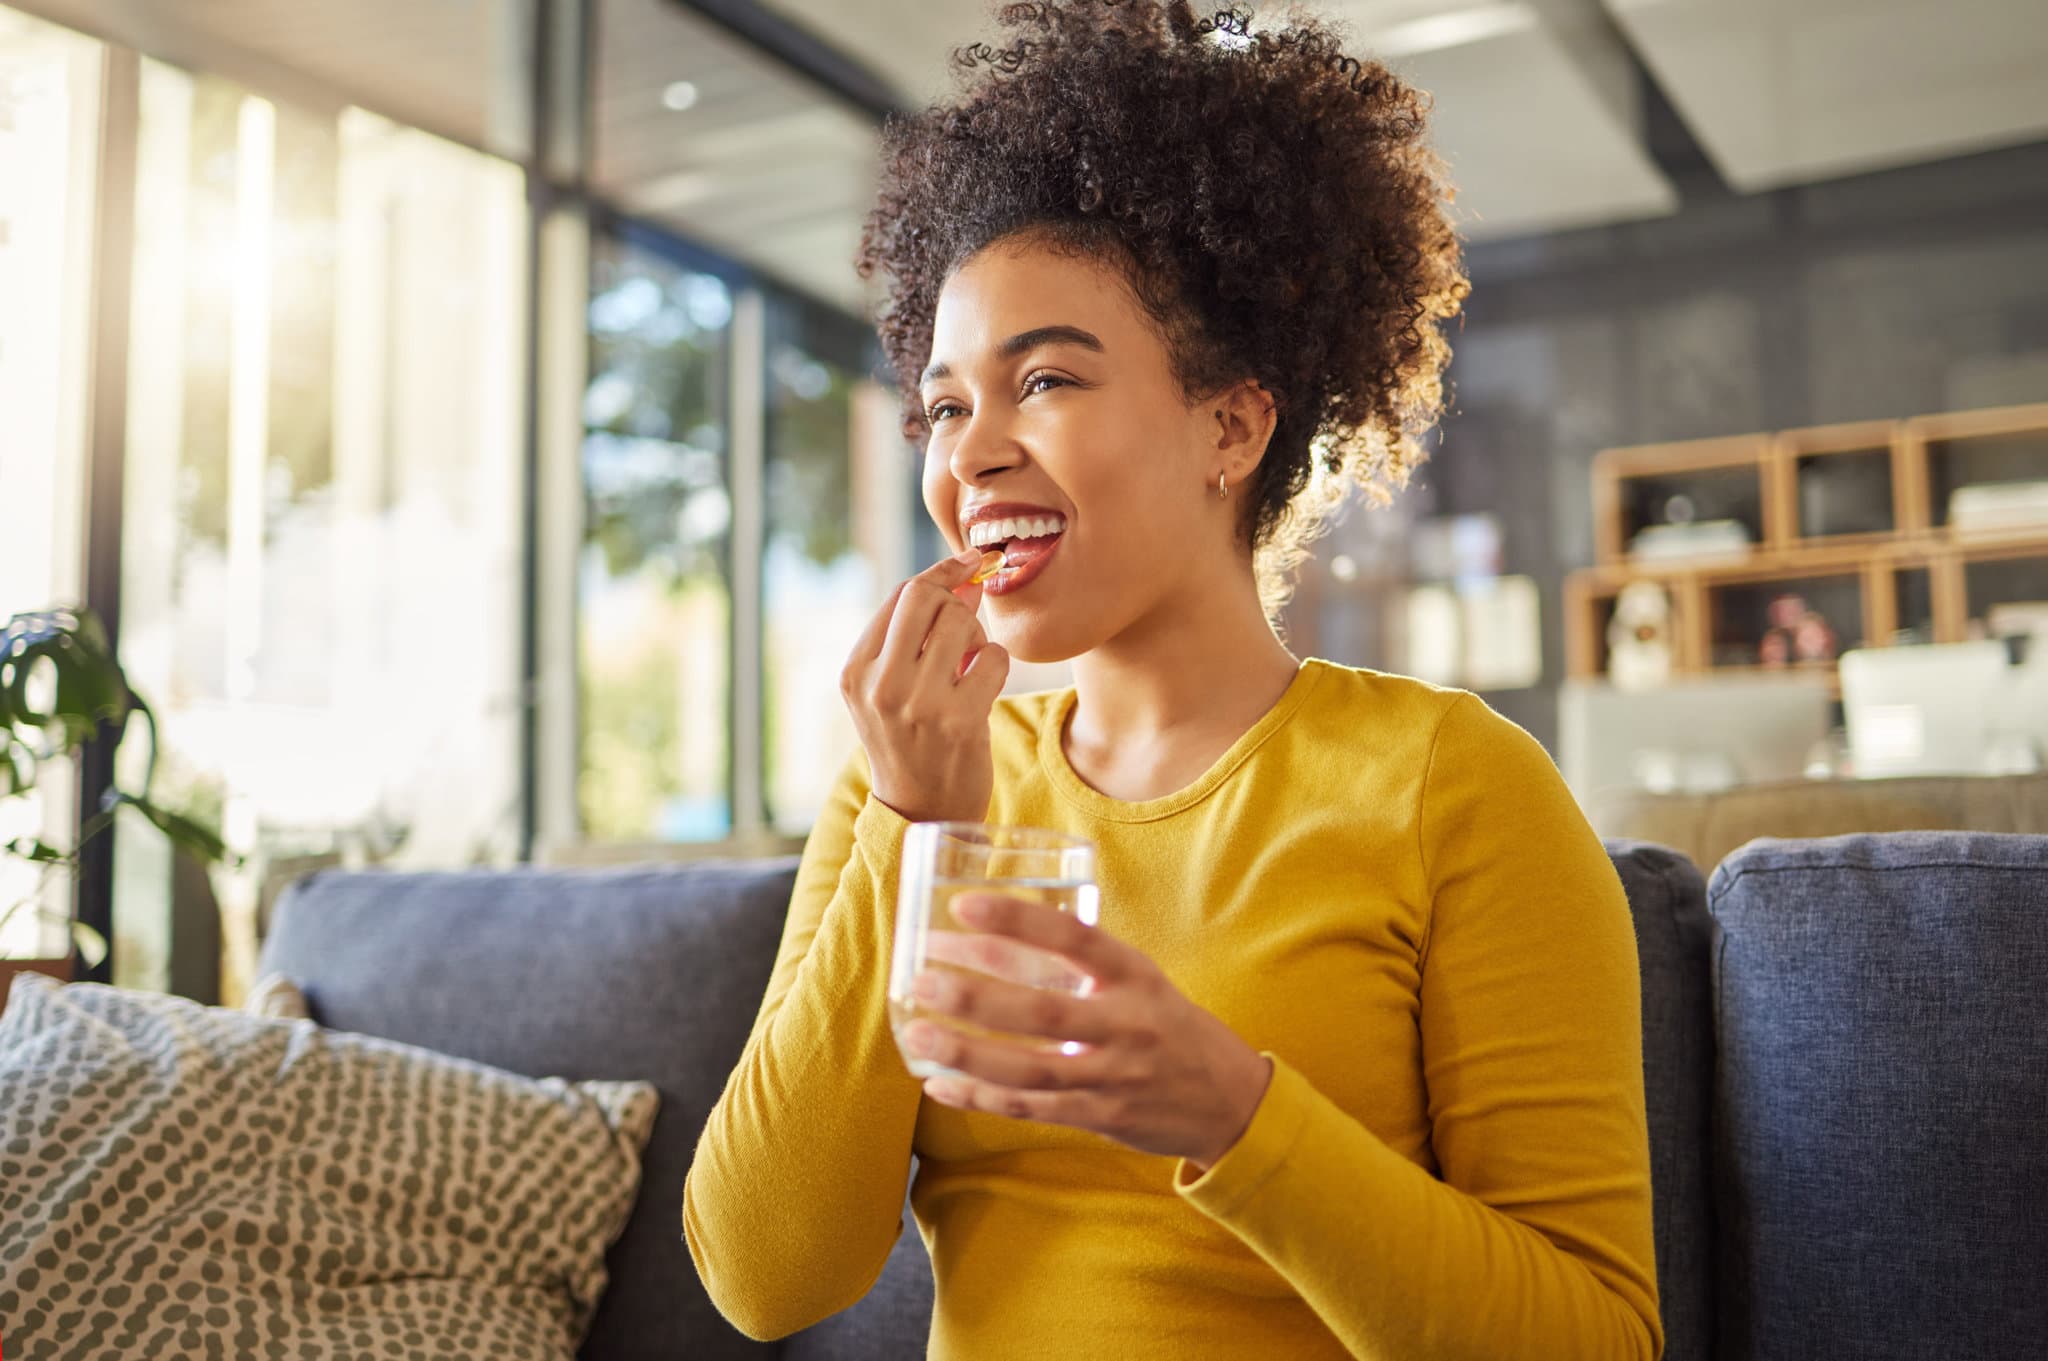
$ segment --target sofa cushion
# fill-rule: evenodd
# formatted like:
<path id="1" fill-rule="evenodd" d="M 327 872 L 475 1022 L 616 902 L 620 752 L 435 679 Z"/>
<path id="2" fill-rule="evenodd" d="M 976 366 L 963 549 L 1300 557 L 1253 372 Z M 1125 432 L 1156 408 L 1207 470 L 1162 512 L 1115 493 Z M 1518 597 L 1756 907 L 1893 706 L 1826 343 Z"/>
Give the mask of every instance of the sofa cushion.
<path id="1" fill-rule="evenodd" d="M 2048 836 L 1959 832 L 1897 832 L 1747 843 L 1716 868 L 1709 884 L 1718 1047 L 1713 1153 L 1721 1254 L 1717 1275 L 1719 1349 L 1725 1357 L 1868 1356 L 2015 1357 L 2048 1335 L 2048 1240 L 2042 1221 L 2048 1192 Z"/>
<path id="2" fill-rule="evenodd" d="M 630 1215 L 657 1097 L 648 1083 L 540 1081 L 404 1044 L 323 1030 L 311 1020 L 265 1019 L 172 996 L 27 976 L 19 981 L 0 1026 L 0 1305 L 9 1344 L 32 1354 L 147 1356 L 341 1355 L 402 1361 L 428 1354 L 556 1361 L 581 1342 L 606 1285 L 605 1252 Z"/>
<path id="3" fill-rule="evenodd" d="M 1707 1151 L 1714 1044 L 1708 982 L 1708 955 L 1712 930 L 1701 872 L 1688 858 L 1664 846 L 1611 838 L 1604 843 L 1622 881 L 1631 908 L 1640 961 L 1645 1093 L 1652 1170 L 1654 1242 L 1666 1361 L 1707 1361 L 1713 1354 L 1713 1217 Z"/>
<path id="4" fill-rule="evenodd" d="M 747 1339 L 725 1321 L 704 1293 L 683 1239 L 680 1217 L 684 1179 L 701 1130 L 744 1046 L 767 984 L 794 880 L 795 857 L 771 860 L 715 861 L 617 869 L 535 869 L 438 873 L 324 872 L 299 881 L 280 901 L 257 968 L 299 980 L 318 1020 L 328 1025 L 403 1040 L 523 1073 L 652 1081 L 662 1104 L 645 1156 L 640 1200 L 609 1260 L 612 1279 L 581 1355 L 598 1361 L 713 1360 L 779 1355 L 779 1348 Z"/>

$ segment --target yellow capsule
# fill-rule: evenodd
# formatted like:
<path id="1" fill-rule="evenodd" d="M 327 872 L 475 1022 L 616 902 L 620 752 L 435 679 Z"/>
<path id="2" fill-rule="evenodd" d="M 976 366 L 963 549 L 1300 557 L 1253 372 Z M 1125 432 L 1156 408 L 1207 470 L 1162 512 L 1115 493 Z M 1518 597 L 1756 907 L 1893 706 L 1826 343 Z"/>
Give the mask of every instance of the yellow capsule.
<path id="1" fill-rule="evenodd" d="M 1005 554 L 998 550 L 988 550 L 984 554 L 980 563 L 969 580 L 973 584 L 982 584 L 1004 566 Z"/>

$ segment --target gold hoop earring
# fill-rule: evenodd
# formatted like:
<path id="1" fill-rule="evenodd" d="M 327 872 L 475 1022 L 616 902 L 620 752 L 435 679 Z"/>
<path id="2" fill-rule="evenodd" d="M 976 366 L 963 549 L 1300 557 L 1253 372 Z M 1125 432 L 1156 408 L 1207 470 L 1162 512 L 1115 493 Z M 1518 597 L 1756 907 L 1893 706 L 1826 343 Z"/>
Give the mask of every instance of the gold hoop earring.
<path id="1" fill-rule="evenodd" d="M 1219 472 L 1218 492 L 1219 490 L 1219 499 L 1227 499 L 1228 493 L 1225 479 L 1226 475 Z"/>

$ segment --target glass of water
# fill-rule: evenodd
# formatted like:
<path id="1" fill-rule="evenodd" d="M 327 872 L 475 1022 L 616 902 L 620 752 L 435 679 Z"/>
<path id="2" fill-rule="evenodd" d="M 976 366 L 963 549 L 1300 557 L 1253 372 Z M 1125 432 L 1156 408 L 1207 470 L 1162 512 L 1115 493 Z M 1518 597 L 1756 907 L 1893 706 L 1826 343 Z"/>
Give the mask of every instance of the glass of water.
<path id="1" fill-rule="evenodd" d="M 1086 996 L 1094 981 L 1063 958 L 1007 938 L 977 931 L 956 920 L 950 907 L 956 897 L 976 892 L 1046 903 L 1092 927 L 1098 924 L 1097 851 L 1089 840 L 1045 829 L 958 822 L 913 823 L 905 832 L 889 991 L 891 1028 L 910 1072 L 917 1077 L 967 1076 L 931 1059 L 912 1056 L 902 1047 L 906 1030 L 917 1019 L 974 1036 L 997 1033 L 957 1017 L 932 1011 L 913 997 L 914 979 L 925 969 L 987 974 L 1029 986 Z M 1080 1052 L 1079 1043 L 1007 1035 L 1003 1038 L 1059 1052 Z"/>

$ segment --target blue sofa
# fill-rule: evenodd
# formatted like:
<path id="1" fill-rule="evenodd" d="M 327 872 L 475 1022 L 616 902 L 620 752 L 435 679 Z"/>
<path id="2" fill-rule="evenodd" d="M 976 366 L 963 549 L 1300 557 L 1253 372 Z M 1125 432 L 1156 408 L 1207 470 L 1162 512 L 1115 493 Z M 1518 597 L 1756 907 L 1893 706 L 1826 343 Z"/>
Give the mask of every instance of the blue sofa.
<path id="1" fill-rule="evenodd" d="M 2048 1356 L 2048 835 L 1896 832 L 1746 843 L 1705 877 L 1684 855 L 1649 842 L 1607 841 L 1631 902 L 1642 963 L 1644 1044 L 1659 1281 L 1670 1361 L 1897 1357 L 1965 1361 Z M 608 870 L 529 869 L 443 874 L 317 873 L 281 899 L 258 966 L 301 979 L 319 1021 L 416 1043 L 536 1076 L 650 1078 L 664 1096 L 635 1214 L 609 1259 L 613 1280 L 581 1355 L 591 1361 L 779 1357 L 799 1361 L 895 1361 L 923 1354 L 931 1302 L 930 1267 L 910 1219 L 883 1276 L 860 1304 L 783 1341 L 756 1343 L 726 1325 L 698 1284 L 680 1229 L 681 1188 L 698 1133 L 745 1041 L 770 970 L 796 862 L 790 858 Z"/>

